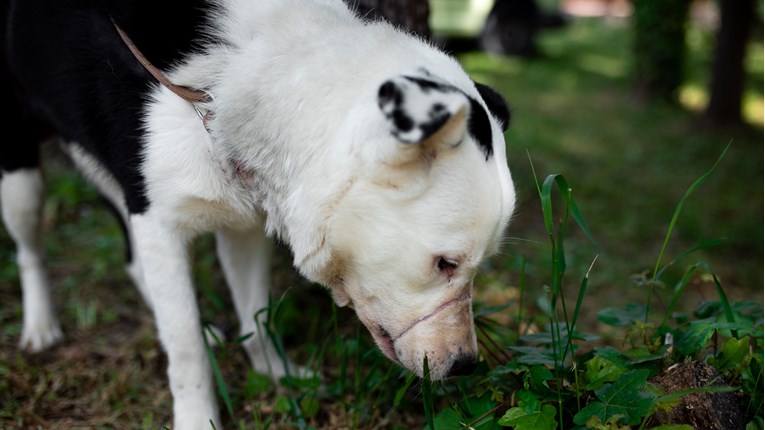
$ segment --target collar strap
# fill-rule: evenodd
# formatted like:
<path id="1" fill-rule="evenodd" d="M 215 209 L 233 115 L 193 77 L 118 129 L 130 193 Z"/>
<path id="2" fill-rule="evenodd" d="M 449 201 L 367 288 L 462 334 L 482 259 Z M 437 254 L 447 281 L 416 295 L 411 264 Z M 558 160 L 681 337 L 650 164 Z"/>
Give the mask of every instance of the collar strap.
<path id="1" fill-rule="evenodd" d="M 112 17 L 111 19 L 113 24 L 123 41 L 135 57 L 143 66 L 158 82 L 183 99 L 191 103 L 202 103 L 212 101 L 212 96 L 205 91 L 192 89 L 188 87 L 184 86 L 175 85 L 157 68 L 144 56 L 133 42 L 128 36 L 116 23 Z"/>

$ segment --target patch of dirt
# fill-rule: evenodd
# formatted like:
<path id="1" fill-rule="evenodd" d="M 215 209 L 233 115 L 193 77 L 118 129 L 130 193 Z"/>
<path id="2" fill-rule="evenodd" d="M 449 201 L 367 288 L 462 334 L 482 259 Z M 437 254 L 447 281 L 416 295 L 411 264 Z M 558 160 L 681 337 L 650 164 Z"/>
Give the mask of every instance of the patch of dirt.
<path id="1" fill-rule="evenodd" d="M 689 394 L 682 397 L 677 405 L 671 411 L 656 413 L 653 417 L 654 425 L 667 424 L 688 424 L 699 430 L 741 430 L 745 429 L 744 413 L 737 395 L 732 392 L 713 393 L 707 392 Z M 667 394 L 691 389 L 704 387 L 709 385 L 718 386 L 725 385 L 714 368 L 702 362 L 694 361 L 671 366 L 651 382 L 661 387 Z"/>

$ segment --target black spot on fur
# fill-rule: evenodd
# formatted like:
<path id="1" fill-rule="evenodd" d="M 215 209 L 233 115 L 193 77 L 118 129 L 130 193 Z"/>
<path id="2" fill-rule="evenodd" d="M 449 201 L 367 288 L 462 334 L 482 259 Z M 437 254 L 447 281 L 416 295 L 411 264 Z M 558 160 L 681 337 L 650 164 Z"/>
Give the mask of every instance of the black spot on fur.
<path id="1" fill-rule="evenodd" d="M 475 138 L 480 148 L 484 153 L 487 161 L 493 154 L 492 136 L 491 125 L 487 113 L 478 101 L 472 97 L 468 97 L 470 101 L 471 109 L 468 124 L 468 131 L 473 138 Z"/>
<path id="2" fill-rule="evenodd" d="M 414 126 L 414 121 L 401 109 L 397 108 L 393 110 L 392 116 L 394 124 L 399 131 L 406 132 L 410 131 Z"/>
<path id="3" fill-rule="evenodd" d="M 493 116 L 498 120 L 503 131 L 506 131 L 510 123 L 511 117 L 511 112 L 506 102 L 502 96 L 493 89 L 483 84 L 475 83 L 475 87 L 483 99 Z"/>
<path id="4" fill-rule="evenodd" d="M 386 81 L 386 82 L 382 84 L 378 92 L 378 103 L 381 107 L 385 104 L 392 102 L 397 106 L 401 104 L 403 100 L 403 97 L 401 92 L 394 82 L 390 81 Z"/>

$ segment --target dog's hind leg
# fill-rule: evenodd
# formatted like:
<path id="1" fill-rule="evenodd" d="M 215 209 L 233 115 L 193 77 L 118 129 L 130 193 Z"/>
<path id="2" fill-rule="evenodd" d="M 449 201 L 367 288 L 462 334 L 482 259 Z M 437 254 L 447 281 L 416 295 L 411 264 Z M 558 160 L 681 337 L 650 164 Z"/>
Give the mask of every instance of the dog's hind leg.
<path id="1" fill-rule="evenodd" d="M 251 335 L 243 344 L 254 369 L 260 373 L 268 375 L 276 382 L 288 372 L 293 376 L 304 375 L 306 370 L 292 364 L 287 358 L 278 354 L 266 329 L 270 289 L 270 259 L 272 251 L 272 244 L 261 228 L 248 231 L 223 230 L 216 232 L 216 242 L 217 252 L 240 322 L 241 335 Z"/>
<path id="2" fill-rule="evenodd" d="M 50 284 L 44 264 L 44 252 L 41 232 L 42 226 L 42 209 L 44 197 L 44 182 L 39 167 L 15 169 L 9 172 L 4 170 L 0 179 L 0 202 L 2 202 L 2 217 L 8 232 L 15 242 L 17 249 L 17 261 L 20 269 L 21 283 L 23 294 L 23 325 L 20 343 L 21 348 L 37 352 L 57 342 L 63 337 L 58 320 L 55 314 L 50 294 Z"/>

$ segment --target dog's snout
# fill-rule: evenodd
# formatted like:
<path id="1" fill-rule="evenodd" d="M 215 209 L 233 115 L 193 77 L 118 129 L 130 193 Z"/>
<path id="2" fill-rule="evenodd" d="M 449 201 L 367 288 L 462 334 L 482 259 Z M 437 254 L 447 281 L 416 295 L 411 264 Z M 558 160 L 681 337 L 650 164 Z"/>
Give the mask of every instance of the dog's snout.
<path id="1" fill-rule="evenodd" d="M 472 373 L 476 369 L 477 365 L 477 359 L 475 355 L 471 354 L 462 354 L 456 358 L 446 375 L 447 377 L 456 376 L 468 375 Z"/>

